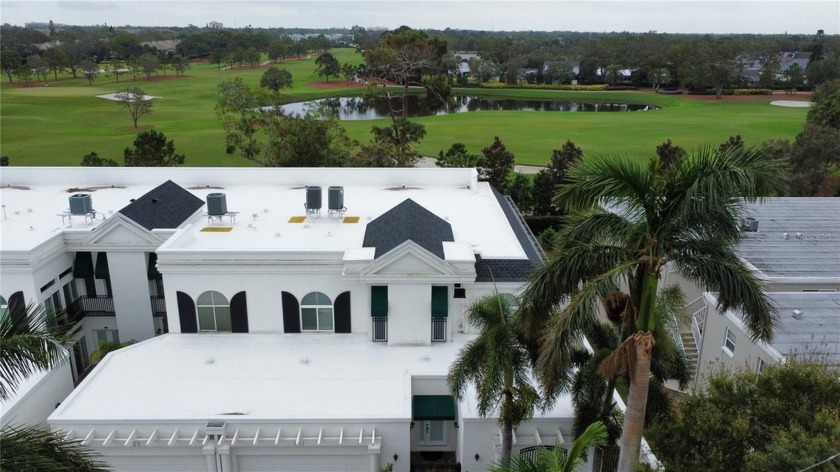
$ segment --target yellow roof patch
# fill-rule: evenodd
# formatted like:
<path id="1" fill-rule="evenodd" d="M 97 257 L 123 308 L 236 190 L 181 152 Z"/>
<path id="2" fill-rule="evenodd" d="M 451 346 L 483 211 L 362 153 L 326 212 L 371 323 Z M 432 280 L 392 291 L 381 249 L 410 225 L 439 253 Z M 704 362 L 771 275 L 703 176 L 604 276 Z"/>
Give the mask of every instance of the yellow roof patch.
<path id="1" fill-rule="evenodd" d="M 205 227 L 200 230 L 202 232 L 231 232 L 233 228 L 231 227 Z"/>
<path id="2" fill-rule="evenodd" d="M 288 221 L 288 223 L 302 223 L 306 220 L 306 216 L 292 216 Z"/>

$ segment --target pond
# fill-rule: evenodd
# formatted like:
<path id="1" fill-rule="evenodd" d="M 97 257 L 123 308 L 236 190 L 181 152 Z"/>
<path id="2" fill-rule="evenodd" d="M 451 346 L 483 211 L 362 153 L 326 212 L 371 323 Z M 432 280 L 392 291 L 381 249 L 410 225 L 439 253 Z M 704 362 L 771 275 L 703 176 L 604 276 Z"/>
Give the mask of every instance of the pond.
<path id="1" fill-rule="evenodd" d="M 479 111 L 500 110 L 561 112 L 618 112 L 654 110 L 660 108 L 654 105 L 613 102 L 522 99 L 492 98 L 462 95 L 454 95 L 450 103 L 431 106 L 423 96 L 413 95 L 408 97 L 408 113 L 409 117 L 439 115 Z M 388 103 L 384 97 L 369 99 L 362 97 L 341 97 L 286 104 L 282 108 L 287 113 L 298 114 L 303 112 L 309 107 L 324 106 L 336 113 L 341 120 L 370 120 L 390 117 Z M 392 104 L 398 111 L 402 105 L 402 97 L 392 97 Z"/>

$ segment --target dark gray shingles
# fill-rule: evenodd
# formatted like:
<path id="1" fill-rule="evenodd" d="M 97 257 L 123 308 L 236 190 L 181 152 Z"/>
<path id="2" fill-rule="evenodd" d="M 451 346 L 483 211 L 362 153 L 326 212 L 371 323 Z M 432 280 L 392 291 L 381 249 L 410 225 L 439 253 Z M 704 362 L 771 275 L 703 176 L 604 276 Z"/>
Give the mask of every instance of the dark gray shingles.
<path id="1" fill-rule="evenodd" d="M 148 230 L 170 228 L 177 228 L 182 224 L 200 208 L 205 202 L 187 190 L 169 180 L 168 181 L 151 190 L 119 211 L 123 215 L 139 224 Z"/>
<path id="2" fill-rule="evenodd" d="M 375 258 L 378 258 L 409 239 L 434 254 L 441 259 L 445 258 L 442 242 L 447 241 L 454 241 L 452 229 L 450 224 L 409 198 L 367 224 L 362 247 L 376 247 Z"/>
<path id="3" fill-rule="evenodd" d="M 526 282 L 533 268 L 540 264 L 544 258 L 543 254 L 529 230 L 525 225 L 518 210 L 503 196 L 496 189 L 491 187 L 493 192 L 511 227 L 528 259 L 484 259 L 476 255 L 476 282 Z"/>

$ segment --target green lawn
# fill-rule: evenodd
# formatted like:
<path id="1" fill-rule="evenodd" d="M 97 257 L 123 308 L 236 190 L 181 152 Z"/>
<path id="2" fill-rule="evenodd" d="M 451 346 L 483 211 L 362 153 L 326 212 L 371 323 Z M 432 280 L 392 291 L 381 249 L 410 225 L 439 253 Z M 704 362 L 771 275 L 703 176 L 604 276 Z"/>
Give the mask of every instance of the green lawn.
<path id="1" fill-rule="evenodd" d="M 570 92 L 519 90 L 476 90 L 469 93 L 510 97 L 619 100 L 655 104 L 664 107 L 658 111 L 614 113 L 515 112 L 511 111 L 475 112 L 415 119 L 426 126 L 427 134 L 419 149 L 424 155 L 435 155 L 455 142 L 464 142 L 474 153 L 490 144 L 497 134 L 516 156 L 518 163 L 543 165 L 549 160 L 552 149 L 571 139 L 587 153 L 621 153 L 638 159 L 651 155 L 656 145 L 667 139 L 687 148 L 722 142 L 730 135 L 740 134 L 748 144 L 757 144 L 768 139 L 792 139 L 802 128 L 807 110 L 769 106 L 770 99 L 748 102 L 707 102 L 681 97 L 664 96 L 641 92 Z M 121 76 L 119 85 L 110 77 L 99 79 L 90 87 L 84 79 L 74 79 L 66 74 L 48 87 L 18 87 L 4 83 L 0 93 L 0 153 L 10 156 L 12 165 L 78 165 L 83 155 L 92 151 L 122 163 L 122 150 L 131 144 L 136 133 L 129 115 L 114 102 L 97 98 L 96 95 L 118 91 L 127 84 L 135 85 L 130 76 Z M 175 140 L 177 151 L 187 155 L 187 166 L 244 166 L 252 163 L 225 154 L 222 125 L 214 114 L 217 83 L 238 76 L 255 86 L 266 67 L 218 71 L 214 64 L 193 64 L 185 78 L 147 81 L 139 77 L 136 83 L 148 94 L 164 97 L 155 101 L 152 113 L 141 118 L 139 126 L 150 126 Z M 364 88 L 347 88 L 342 80 L 334 80 L 338 88 L 326 90 L 308 85 L 322 79 L 314 74 L 314 58 L 279 64 L 293 74 L 296 86 L 289 92 L 298 100 L 364 93 Z M 387 120 L 344 122 L 349 136 L 364 142 L 370 139 L 370 126 L 387 124 Z M 332 51 L 341 62 L 360 62 L 360 58 L 351 48 Z"/>

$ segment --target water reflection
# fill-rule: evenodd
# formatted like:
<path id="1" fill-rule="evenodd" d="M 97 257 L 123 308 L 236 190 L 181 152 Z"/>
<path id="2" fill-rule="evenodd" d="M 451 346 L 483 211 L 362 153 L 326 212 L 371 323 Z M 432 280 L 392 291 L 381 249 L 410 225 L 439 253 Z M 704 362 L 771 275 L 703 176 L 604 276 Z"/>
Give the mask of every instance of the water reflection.
<path id="1" fill-rule="evenodd" d="M 498 99 L 461 95 L 453 96 L 448 104 L 432 104 L 422 96 L 413 95 L 408 98 L 408 115 L 412 117 L 438 115 L 467 112 L 499 110 L 531 111 L 584 112 L 615 112 L 656 110 L 659 106 L 613 102 L 590 102 L 555 100 Z M 287 104 L 282 107 L 286 113 L 298 114 L 313 106 L 324 106 L 338 115 L 341 120 L 369 120 L 389 117 L 390 108 L 385 98 L 368 99 L 363 97 L 342 97 Z M 392 97 L 392 107 L 401 111 L 402 97 Z"/>

